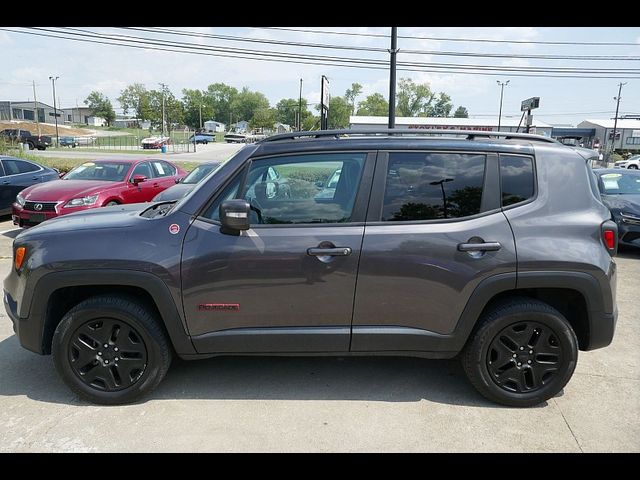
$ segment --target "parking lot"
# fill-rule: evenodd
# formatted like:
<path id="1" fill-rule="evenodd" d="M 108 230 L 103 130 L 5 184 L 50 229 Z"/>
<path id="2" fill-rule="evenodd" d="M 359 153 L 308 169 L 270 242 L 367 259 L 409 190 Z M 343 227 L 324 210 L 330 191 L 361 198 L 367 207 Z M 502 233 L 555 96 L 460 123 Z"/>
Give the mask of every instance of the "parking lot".
<path id="1" fill-rule="evenodd" d="M 175 360 L 163 384 L 138 404 L 114 407 L 96 406 L 81 401 L 59 380 L 50 358 L 28 352 L 19 345 L 3 308 L 0 314 L 0 451 L 82 452 L 87 451 L 367 451 L 578 452 L 640 452 L 640 311 L 637 302 L 640 279 L 640 251 L 623 251 L 618 258 L 618 326 L 612 346 L 591 352 L 581 352 L 575 374 L 562 393 L 547 403 L 533 409 L 508 409 L 486 401 L 472 388 L 456 360 L 439 361 L 408 358 L 296 358 L 223 357 L 193 362 Z M 11 242 L 17 231 L 6 216 L 0 219 L 0 274 L 4 279 L 12 264 Z"/>

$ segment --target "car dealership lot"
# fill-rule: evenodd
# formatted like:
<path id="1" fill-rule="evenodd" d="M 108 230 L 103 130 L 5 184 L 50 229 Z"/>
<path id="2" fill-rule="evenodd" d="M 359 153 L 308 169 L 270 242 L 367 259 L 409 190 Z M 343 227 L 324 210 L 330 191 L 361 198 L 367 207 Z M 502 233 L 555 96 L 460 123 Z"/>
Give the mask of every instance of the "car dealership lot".
<path id="1" fill-rule="evenodd" d="M 402 358 L 296 358 L 224 357 L 192 362 L 175 360 L 164 382 L 139 404 L 112 407 L 96 406 L 81 401 L 59 380 L 50 358 L 37 355 L 20 348 L 4 310 L 0 314 L 0 451 L 427 451 L 640 451 L 640 320 L 637 289 L 640 282 L 640 252 L 624 251 L 618 258 L 618 326 L 612 346 L 592 352 L 580 352 L 576 373 L 561 395 L 540 407 L 529 409 L 504 408 L 483 399 L 467 381 L 458 362 Z M 7 216 L 0 220 L 0 275 L 4 278 L 11 267 L 11 240 L 17 233 Z"/>

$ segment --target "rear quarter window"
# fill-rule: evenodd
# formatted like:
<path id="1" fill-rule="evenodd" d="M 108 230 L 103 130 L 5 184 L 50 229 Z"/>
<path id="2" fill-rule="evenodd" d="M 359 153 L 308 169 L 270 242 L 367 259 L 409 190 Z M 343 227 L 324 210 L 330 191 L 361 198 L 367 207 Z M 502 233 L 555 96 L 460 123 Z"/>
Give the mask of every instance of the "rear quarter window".
<path id="1" fill-rule="evenodd" d="M 530 156 L 510 155 L 500 155 L 501 196 L 502 200 L 502 206 L 505 207 L 527 201 L 534 197 L 535 193 L 535 177 L 533 164 L 533 160 Z"/>

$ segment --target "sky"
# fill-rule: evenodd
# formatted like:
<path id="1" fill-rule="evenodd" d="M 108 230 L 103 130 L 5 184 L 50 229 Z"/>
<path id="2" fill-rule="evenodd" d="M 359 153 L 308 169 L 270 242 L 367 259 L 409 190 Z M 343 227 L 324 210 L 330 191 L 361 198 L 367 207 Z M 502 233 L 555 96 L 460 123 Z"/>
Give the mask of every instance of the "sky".
<path id="1" fill-rule="evenodd" d="M 97 90 L 109 97 L 119 113 L 118 94 L 129 84 L 138 82 L 157 90 L 161 81 L 179 98 L 183 88 L 204 89 L 211 83 L 223 82 L 239 89 L 245 86 L 265 94 L 273 107 L 281 98 L 298 98 L 301 77 L 303 81 L 303 96 L 312 104 L 319 102 L 321 75 L 329 77 L 331 95 L 343 95 L 354 81 L 364 86 L 358 101 L 377 91 L 389 98 L 389 27 L 282 27 L 289 29 L 224 27 L 161 27 L 152 31 L 102 27 L 76 27 L 71 31 L 52 26 L 51 31 L 2 26 L 0 36 L 0 100 L 33 100 L 32 80 L 36 82 L 37 100 L 53 105 L 50 76 L 57 76 L 56 91 L 63 108 L 81 105 L 91 91 Z M 410 78 L 419 83 L 428 83 L 433 91 L 450 94 L 455 108 L 465 105 L 471 118 L 498 117 L 501 87 L 496 83 L 510 81 L 504 88 L 503 116 L 520 119 L 520 101 L 535 96 L 540 97 L 540 108 L 533 111 L 534 118 L 553 125 L 575 125 L 586 119 L 614 118 L 619 82 L 626 82 L 621 94 L 620 114 L 640 114 L 640 28 L 620 27 L 481 27 L 398 27 L 398 62 L 429 64 L 411 67 L 422 71 L 397 71 L 398 78 Z M 313 55 L 380 61 L 380 69 L 351 68 L 344 65 L 360 65 L 356 59 L 337 65 L 302 64 L 216 56 L 210 53 L 228 55 L 231 49 L 243 49 L 290 53 L 295 58 Z M 578 78 L 519 77 L 503 68 L 577 68 L 583 71 L 570 73 Z M 495 69 L 469 74 L 437 71 L 433 68 L 444 64 L 467 65 L 478 65 Z M 209 55 L 153 50 L 147 47 L 176 49 L 168 42 L 183 42 Z M 567 45 L 528 43 L 481 42 L 477 39 L 513 42 L 584 42 L 626 43 L 630 45 Z M 605 76 L 623 76 L 628 78 L 584 78 L 598 73 L 586 73 L 583 69 L 619 69 Z M 95 40 L 110 42 L 130 39 L 141 48 L 99 44 Z M 594 57 L 600 60 L 575 59 L 525 58 L 536 55 Z M 94 40 L 92 43 L 21 33 L 17 31 Z M 327 45 L 333 48 L 291 45 L 292 42 Z M 229 40 L 221 35 L 258 40 L 253 42 Z M 291 31 L 295 29 L 339 32 L 335 34 Z M 497 56 L 487 57 L 463 55 L 469 53 Z M 457 56 L 437 55 L 449 52 Z M 561 74 L 547 70 L 543 74 Z M 181 34 L 168 34 L 167 29 Z"/>

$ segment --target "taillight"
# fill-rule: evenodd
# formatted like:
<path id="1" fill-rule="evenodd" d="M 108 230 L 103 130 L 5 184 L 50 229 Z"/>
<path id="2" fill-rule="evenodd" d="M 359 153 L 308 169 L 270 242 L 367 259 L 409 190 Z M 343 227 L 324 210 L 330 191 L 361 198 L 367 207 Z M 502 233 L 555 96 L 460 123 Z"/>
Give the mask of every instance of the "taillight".
<path id="1" fill-rule="evenodd" d="M 15 256 L 14 265 L 16 270 L 20 269 L 23 263 L 26 252 L 26 248 L 24 247 L 18 247 L 15 252 Z"/>
<path id="2" fill-rule="evenodd" d="M 612 256 L 617 252 L 618 234 L 618 229 L 616 224 L 612 220 L 608 220 L 603 223 L 601 227 L 602 235 L 602 239 L 603 243 L 608 251 Z"/>
<path id="3" fill-rule="evenodd" d="M 610 250 L 616 249 L 615 248 L 615 233 L 613 230 L 607 229 L 608 230 L 604 230 L 603 235 L 605 246 Z"/>

